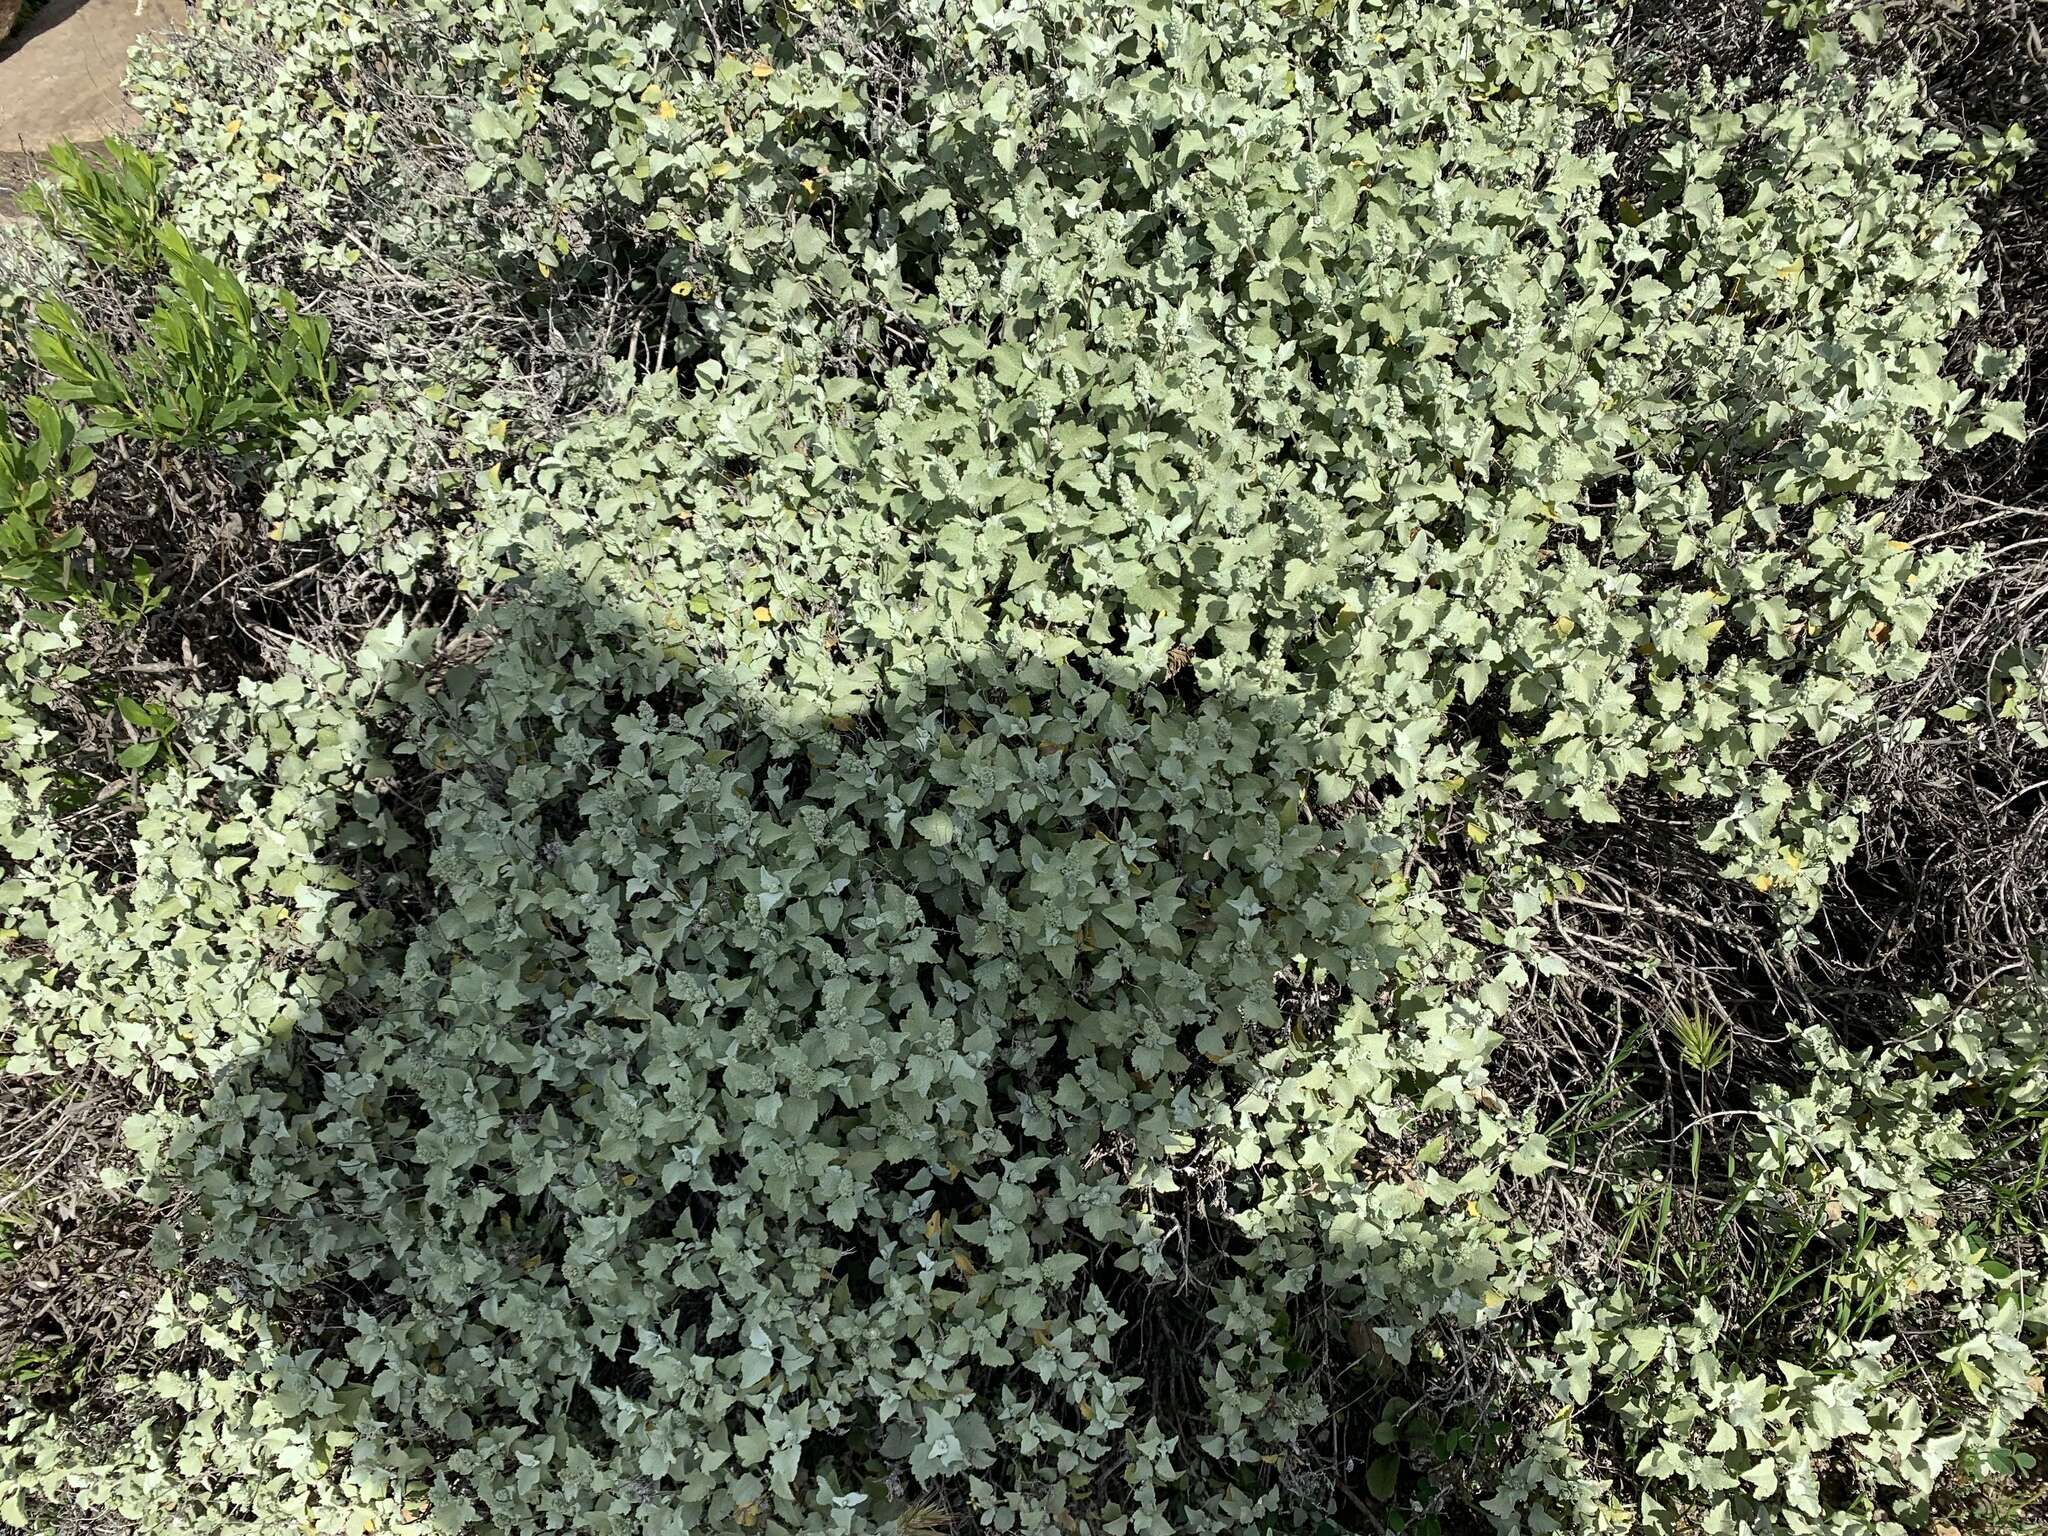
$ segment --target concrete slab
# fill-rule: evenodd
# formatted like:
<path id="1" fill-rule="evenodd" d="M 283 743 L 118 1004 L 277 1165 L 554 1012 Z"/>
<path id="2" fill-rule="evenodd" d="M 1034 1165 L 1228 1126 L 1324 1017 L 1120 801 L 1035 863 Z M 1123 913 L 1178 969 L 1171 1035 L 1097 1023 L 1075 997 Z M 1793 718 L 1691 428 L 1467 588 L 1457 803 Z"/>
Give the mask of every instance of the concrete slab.
<path id="1" fill-rule="evenodd" d="M 186 14 L 185 0 L 50 0 L 25 23 L 22 34 L 0 45 L 0 155 L 32 154 L 62 140 L 91 141 L 132 128 L 137 120 L 121 93 L 128 49 L 140 35 L 182 25 Z"/>

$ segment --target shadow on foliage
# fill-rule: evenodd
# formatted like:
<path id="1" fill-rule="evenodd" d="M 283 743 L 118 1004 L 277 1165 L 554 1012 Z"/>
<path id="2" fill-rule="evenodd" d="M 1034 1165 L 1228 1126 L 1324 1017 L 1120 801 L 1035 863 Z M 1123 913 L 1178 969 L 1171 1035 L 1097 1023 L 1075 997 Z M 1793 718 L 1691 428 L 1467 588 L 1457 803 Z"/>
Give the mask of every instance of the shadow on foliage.
<path id="1" fill-rule="evenodd" d="M 827 701 L 748 649 L 698 656 L 662 621 L 565 576 L 533 581 L 432 654 L 401 656 L 383 682 L 385 753 L 334 842 L 358 892 L 360 945 L 328 958 L 290 1035 L 219 1077 L 171 1159 L 186 1277 L 244 1299 L 264 1318 L 235 1368 L 242 1434 L 284 1468 L 343 1466 L 360 1489 L 435 1527 L 595 1517 L 619 1499 L 642 1511 L 604 1529 L 682 1529 L 832 1508 L 964 1517 L 968 1482 L 1091 1522 L 1184 1498 L 1361 1519 L 1374 1428 L 1404 1377 L 1371 1330 L 1429 1323 L 1431 1262 L 1488 1266 L 1478 1235 L 1444 1235 L 1432 1256 L 1395 1251 L 1413 1235 L 1330 1246 L 1326 1223 L 1360 1191 L 1322 1191 L 1299 1145 L 1276 1167 L 1270 1143 L 1309 1132 L 1349 1138 L 1340 1163 L 1402 1180 L 1443 1114 L 1384 1135 L 1367 1115 L 1319 1108 L 1301 1080 L 1346 1028 L 1400 1029 L 1399 972 L 1425 964 L 1411 930 L 1430 894 L 1390 895 L 1405 848 L 1306 809 L 1316 750 L 1290 701 L 1155 687 L 1029 656 L 894 651 L 840 659 L 864 702 Z M 1409 1398 L 1474 1396 L 1479 1383 L 1408 1383 Z"/>

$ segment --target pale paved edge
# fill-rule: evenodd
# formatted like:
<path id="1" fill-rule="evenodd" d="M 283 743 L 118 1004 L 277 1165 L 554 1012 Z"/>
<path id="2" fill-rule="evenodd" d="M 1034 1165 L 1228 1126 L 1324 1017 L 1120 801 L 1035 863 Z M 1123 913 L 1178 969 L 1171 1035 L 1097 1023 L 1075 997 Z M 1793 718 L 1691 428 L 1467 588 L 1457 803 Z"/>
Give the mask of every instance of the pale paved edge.
<path id="1" fill-rule="evenodd" d="M 0 59 L 0 152 L 10 156 L 37 151 L 64 140 L 90 141 L 133 127 L 136 120 L 121 91 L 128 49 L 140 34 L 181 26 L 187 11 L 183 0 L 52 0 Z"/>

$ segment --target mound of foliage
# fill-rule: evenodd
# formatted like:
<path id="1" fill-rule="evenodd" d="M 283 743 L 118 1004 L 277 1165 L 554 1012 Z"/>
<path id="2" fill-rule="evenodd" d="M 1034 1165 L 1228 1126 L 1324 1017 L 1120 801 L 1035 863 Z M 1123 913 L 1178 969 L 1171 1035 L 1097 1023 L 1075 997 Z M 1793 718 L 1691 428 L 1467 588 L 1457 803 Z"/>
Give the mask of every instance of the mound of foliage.
<path id="1" fill-rule="evenodd" d="M 2042 1424 L 2047 989 L 2019 962 L 1957 996 L 1826 983 L 1853 956 L 1865 785 L 1923 738 L 2048 750 L 2038 648 L 2014 641 L 1958 694 L 1943 627 L 2000 561 L 1952 505 L 1927 537 L 1901 523 L 1950 461 L 2027 435 L 2018 356 L 1976 337 L 1981 226 L 2030 143 L 1939 127 L 1920 79 L 1810 24 L 1771 78 L 1614 43 L 1616 16 L 1506 0 L 1340 3 L 420 1 L 353 10 L 224 0 L 136 66 L 152 151 L 60 160 L 12 257 L 0 478 L 11 630 L 0 689 L 0 985 L 15 1124 L 96 1127 L 92 1178 L 44 1226 L 129 1256 L 117 1298 L 22 1307 L 0 1438 L 0 1521 L 56 1529 L 663 1533 L 1703 1532 L 1855 1536 L 2026 1519 Z M 40 1152 L 7 1162 L 19 1191 L 54 1177 Z"/>

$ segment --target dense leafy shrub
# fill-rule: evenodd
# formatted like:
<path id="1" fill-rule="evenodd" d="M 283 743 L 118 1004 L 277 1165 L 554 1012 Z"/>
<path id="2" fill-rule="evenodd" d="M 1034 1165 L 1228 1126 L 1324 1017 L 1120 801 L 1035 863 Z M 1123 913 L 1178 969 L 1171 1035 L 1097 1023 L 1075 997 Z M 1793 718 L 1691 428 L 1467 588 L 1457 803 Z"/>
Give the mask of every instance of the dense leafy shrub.
<path id="1" fill-rule="evenodd" d="M 20 628 L 0 706 L 12 1071 L 110 1071 L 134 1091 L 132 1191 L 164 1205 L 157 1368 L 123 1387 L 129 1424 L 30 1399 L 0 1452 L 9 1519 L 71 1501 L 163 1530 L 394 1526 L 517 1532 L 1434 1530 L 1893 1533 L 2026 1469 L 2048 1317 L 2036 1297 L 2042 992 L 2027 984 L 1856 1020 L 1627 1019 L 1590 1066 L 1537 1082 L 1508 1069 L 1535 991 L 1572 970 L 1548 918 L 1585 891 L 1605 827 L 1657 820 L 1803 945 L 1856 838 L 1858 807 L 1800 764 L 1871 731 L 1879 689 L 1919 674 L 1925 630 L 1974 557 L 1893 537 L 1884 500 L 1991 433 L 2024 434 L 2001 353 L 1947 349 L 1973 302 L 1971 163 L 1924 119 L 1916 83 L 1841 70 L 1826 35 L 1786 81 L 1637 80 L 1584 23 L 1527 5 L 476 5 L 429 0 L 368 15 L 273 1 L 220 10 L 140 74 L 180 230 L 331 310 L 366 408 L 330 415 L 329 332 L 274 390 L 293 440 L 254 444 L 276 542 L 315 540 L 449 621 L 392 621 L 180 706 L 181 751 L 134 791 L 114 885 L 99 824 L 59 811 L 51 698 L 90 640 L 78 623 Z M 216 375 L 162 323 L 130 367 Z M 194 313 L 244 281 L 195 251 Z M 156 436 L 191 449 L 219 419 L 196 407 Z M 436 283 L 482 311 L 450 324 Z"/>

